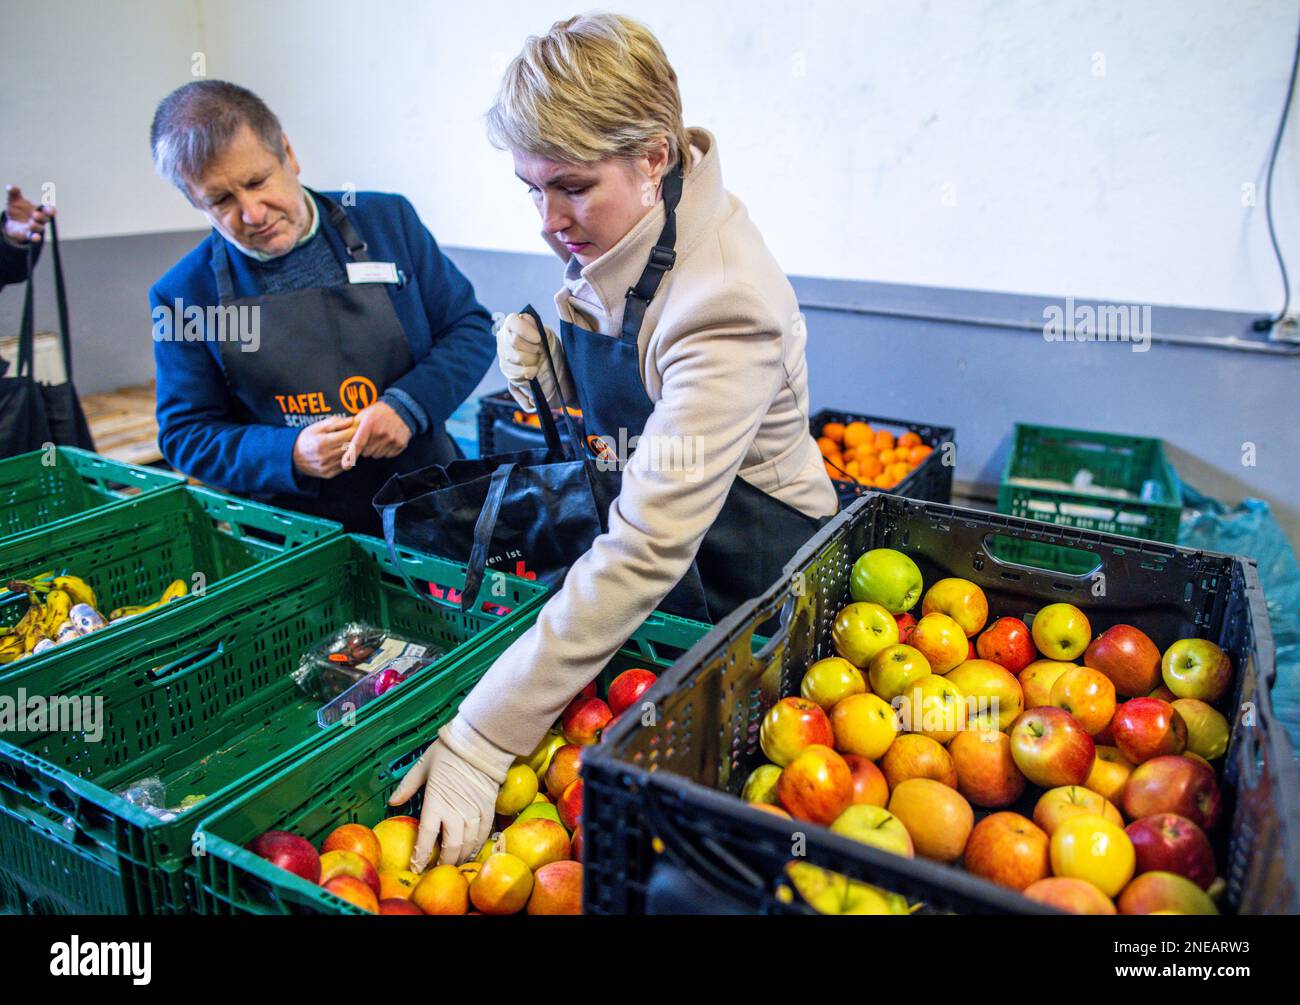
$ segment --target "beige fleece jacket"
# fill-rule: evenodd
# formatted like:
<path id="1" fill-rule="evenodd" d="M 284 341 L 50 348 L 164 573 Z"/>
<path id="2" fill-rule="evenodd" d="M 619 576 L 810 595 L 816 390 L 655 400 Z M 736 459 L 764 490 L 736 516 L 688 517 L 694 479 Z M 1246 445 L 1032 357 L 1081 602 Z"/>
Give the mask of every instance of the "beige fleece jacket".
<path id="1" fill-rule="evenodd" d="M 724 190 L 715 139 L 705 130 L 690 130 L 695 157 L 677 209 L 677 259 L 647 311 L 639 337 L 640 374 L 654 409 L 623 474 L 620 494 L 610 508 L 607 530 L 571 568 L 563 585 L 545 604 L 536 623 L 498 659 L 463 703 L 459 714 L 483 737 L 513 754 L 528 754 L 575 694 L 598 673 L 686 572 L 737 476 L 814 518 L 834 514 L 838 501 L 809 428 L 805 330 L 792 288 L 739 201 Z M 613 248 L 580 271 L 570 266 L 565 287 L 554 299 L 560 317 L 617 339 L 627 290 L 638 278 L 665 220 L 662 201 Z M 567 394 L 571 383 L 557 356 Z"/>

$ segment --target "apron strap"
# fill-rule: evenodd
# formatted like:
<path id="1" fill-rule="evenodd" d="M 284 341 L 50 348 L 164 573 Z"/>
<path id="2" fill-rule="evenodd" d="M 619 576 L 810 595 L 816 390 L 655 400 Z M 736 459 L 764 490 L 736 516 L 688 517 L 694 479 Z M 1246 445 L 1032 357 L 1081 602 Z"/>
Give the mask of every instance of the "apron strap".
<path id="1" fill-rule="evenodd" d="M 492 539 L 509 478 L 516 465 L 512 462 L 501 465 L 493 471 L 484 503 L 476 522 L 473 534 L 473 543 L 467 566 L 465 582 L 461 598 L 461 607 L 463 614 L 471 612 L 481 589 Z"/>
<path id="2" fill-rule="evenodd" d="M 648 262 L 636 284 L 627 291 L 621 328 L 621 336 L 624 341 L 637 342 L 646 311 L 657 291 L 666 272 L 674 267 L 676 256 L 675 250 L 676 230 L 675 211 L 681 196 L 683 179 L 680 160 L 678 165 L 664 177 L 662 185 L 665 208 L 665 222 L 656 244 L 651 250 Z"/>

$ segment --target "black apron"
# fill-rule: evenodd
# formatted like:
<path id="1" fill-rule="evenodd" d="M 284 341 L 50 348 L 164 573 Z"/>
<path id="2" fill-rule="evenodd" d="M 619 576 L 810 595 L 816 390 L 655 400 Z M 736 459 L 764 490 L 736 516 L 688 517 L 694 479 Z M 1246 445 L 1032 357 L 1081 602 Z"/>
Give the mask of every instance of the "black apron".
<path id="1" fill-rule="evenodd" d="M 244 352 L 241 340 L 228 338 L 219 343 L 225 377 L 245 422 L 298 428 L 335 416 L 352 416 L 375 402 L 384 390 L 411 370 L 415 362 L 384 283 L 373 283 L 311 288 L 251 297 L 234 297 L 225 239 L 217 239 L 213 259 L 222 307 L 260 307 L 259 344 L 256 351 Z M 277 495 L 264 499 L 271 504 L 338 521 L 350 532 L 378 535 L 383 531 L 371 500 L 391 475 L 453 460 L 459 455 L 441 423 L 412 438 L 403 453 L 392 459 L 358 458 L 355 467 L 321 483 L 319 496 Z M 307 189 L 324 206 L 352 261 L 369 262 L 365 242 L 361 240 L 340 205 Z"/>
<path id="2" fill-rule="evenodd" d="M 665 223 L 640 279 L 626 294 L 620 337 L 614 338 L 562 321 L 560 334 L 566 362 L 582 411 L 587 449 L 594 455 L 608 457 L 633 436 L 640 436 L 654 407 L 641 380 L 638 340 L 645 313 L 665 274 L 675 263 L 676 224 L 675 211 L 683 189 L 680 167 L 664 177 Z M 826 522 L 803 513 L 736 476 L 719 515 L 703 539 L 692 567 L 660 608 L 713 624 L 775 583 L 792 555 Z M 605 531 L 609 504 L 619 493 L 622 476 L 616 465 L 601 465 L 596 474 L 596 498 Z M 547 339 L 541 341 L 553 371 Z M 541 319 L 528 309 L 541 332 Z"/>

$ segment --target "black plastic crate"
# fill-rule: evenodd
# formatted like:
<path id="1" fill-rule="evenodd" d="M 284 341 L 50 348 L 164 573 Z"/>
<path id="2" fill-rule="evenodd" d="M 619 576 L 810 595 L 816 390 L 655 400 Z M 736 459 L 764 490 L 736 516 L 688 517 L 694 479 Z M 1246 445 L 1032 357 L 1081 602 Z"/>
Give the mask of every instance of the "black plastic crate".
<path id="1" fill-rule="evenodd" d="M 847 601 L 851 565 L 861 553 L 875 547 L 895 547 L 915 558 L 927 584 L 942 576 L 963 576 L 982 586 L 992 614 L 1030 614 L 1046 602 L 1071 601 L 1087 612 L 1095 635 L 1116 623 L 1136 623 L 1162 646 L 1182 637 L 1209 637 L 1227 650 L 1235 665 L 1234 693 L 1218 704 L 1234 727 L 1219 775 L 1225 810 L 1211 838 L 1226 886 L 1226 908 L 1243 913 L 1300 913 L 1300 780 L 1286 734 L 1273 714 L 1269 693 L 1276 677 L 1274 647 L 1262 591 L 1253 560 L 1085 531 L 1054 528 L 1038 522 L 874 493 L 858 501 L 819 532 L 788 564 L 782 581 L 728 617 L 678 661 L 647 695 L 659 708 L 655 727 L 624 716 L 584 758 L 586 891 L 588 913 L 655 913 L 664 910 L 779 913 L 811 911 L 782 878 L 796 831 L 806 835 L 806 861 L 925 903 L 926 912 L 1053 913 L 1050 909 L 953 867 L 893 856 L 801 821 L 788 821 L 747 806 L 737 795 L 748 773 L 763 760 L 758 740 L 761 717 L 777 698 L 797 693 L 804 669 L 814 661 L 834 653 L 830 635 L 834 615 Z M 1095 597 L 1096 575 L 1072 576 L 999 562 L 990 552 L 998 535 L 1041 544 L 1067 543 L 1097 554 L 1105 595 Z M 781 625 L 767 645 L 751 653 L 754 629 L 775 616 Z"/>
<path id="2" fill-rule="evenodd" d="M 478 400 L 477 431 L 479 457 L 545 447 L 546 443 L 541 427 L 529 424 L 522 418 L 527 415 L 507 389 L 481 396 Z M 570 412 L 578 432 L 582 432 L 581 412 L 572 406 Z M 560 409 L 554 409 L 555 416 L 559 417 Z"/>
<path id="3" fill-rule="evenodd" d="M 814 414 L 810 419 L 810 431 L 814 438 L 821 436 L 821 431 L 827 423 L 837 422 L 846 425 L 852 422 L 864 422 L 876 429 L 885 428 L 897 436 L 902 433 L 912 432 L 918 435 L 923 443 L 933 448 L 933 453 L 922 463 L 888 493 L 918 500 L 947 503 L 951 500 L 956 445 L 954 428 L 905 420 L 855 414 L 825 409 Z M 832 480 L 843 510 L 858 498 L 880 490 L 852 482 Z M 946 444 L 952 444 L 946 451 L 952 463 L 944 464 Z"/>

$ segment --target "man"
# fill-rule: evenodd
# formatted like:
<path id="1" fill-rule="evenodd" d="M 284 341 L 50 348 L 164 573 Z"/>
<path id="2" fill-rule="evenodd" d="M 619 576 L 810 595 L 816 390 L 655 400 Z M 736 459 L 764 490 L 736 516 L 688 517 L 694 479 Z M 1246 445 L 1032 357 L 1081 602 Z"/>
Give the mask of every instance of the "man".
<path id="1" fill-rule="evenodd" d="M 299 164 L 276 116 L 254 93 L 228 82 L 198 81 L 180 87 L 159 104 L 150 133 L 155 168 L 202 212 L 215 230 L 156 283 L 151 292 L 161 450 L 173 467 L 208 484 L 342 522 L 349 531 L 377 533 L 381 530 L 370 500 L 391 474 L 448 462 L 458 456 L 443 423 L 476 387 L 496 351 L 489 313 L 477 302 L 471 284 L 444 255 L 405 197 L 378 193 L 316 193 L 299 184 Z"/>
<path id="2" fill-rule="evenodd" d="M 3 234 L 3 239 L 0 243 L 0 287 L 25 281 L 28 275 L 28 244 L 32 245 L 33 261 L 39 253 L 46 223 L 54 216 L 54 208 L 44 205 L 38 206 L 23 197 L 21 190 L 18 186 L 6 186 L 6 197 L 4 211 L 0 215 L 0 230 Z"/>

